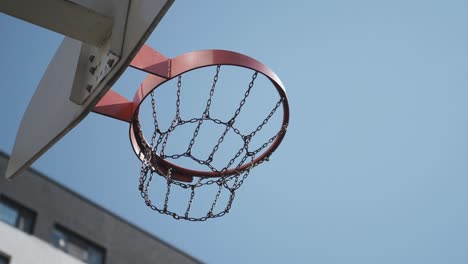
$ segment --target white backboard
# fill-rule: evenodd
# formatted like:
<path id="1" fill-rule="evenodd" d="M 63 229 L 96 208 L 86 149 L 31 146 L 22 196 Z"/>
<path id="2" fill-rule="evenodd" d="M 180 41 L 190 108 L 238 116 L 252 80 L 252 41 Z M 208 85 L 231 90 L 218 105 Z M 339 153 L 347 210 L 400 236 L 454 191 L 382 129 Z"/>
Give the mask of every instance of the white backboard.
<path id="1" fill-rule="evenodd" d="M 86 117 L 89 113 L 125 70 L 146 40 L 172 4 L 173 0 L 75 0 L 71 1 L 61 0 L 14 0 L 0 3 L 0 11 L 66 35 L 43 76 L 33 96 L 21 122 L 6 173 L 7 179 L 17 176 Z M 73 23 L 69 25 L 60 21 L 72 17 L 84 23 Z M 41 8 L 47 10 L 41 13 Z"/>

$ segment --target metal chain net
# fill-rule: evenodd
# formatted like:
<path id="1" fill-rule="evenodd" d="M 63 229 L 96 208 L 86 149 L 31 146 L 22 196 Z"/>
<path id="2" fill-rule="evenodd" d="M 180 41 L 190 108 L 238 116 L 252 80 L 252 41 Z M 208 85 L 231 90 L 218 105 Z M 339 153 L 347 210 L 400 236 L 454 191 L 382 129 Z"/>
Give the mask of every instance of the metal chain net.
<path id="1" fill-rule="evenodd" d="M 162 131 L 158 123 L 154 92 L 151 92 L 151 101 L 154 130 L 151 139 L 149 153 L 145 153 L 145 158 L 142 162 L 139 181 L 139 190 L 147 206 L 158 213 L 169 215 L 176 219 L 183 219 L 191 221 L 202 221 L 223 216 L 230 211 L 236 192 L 247 178 L 252 168 L 268 160 L 268 157 L 254 164 L 255 156 L 269 146 L 287 128 L 283 128 L 266 142 L 256 149 L 250 149 L 249 144 L 254 136 L 263 128 L 281 105 L 285 98 L 282 98 L 278 101 L 265 119 L 259 124 L 255 130 L 245 134 L 234 126 L 236 119 L 240 113 L 254 85 L 258 72 L 254 72 L 250 82 L 238 107 L 231 118 L 223 121 L 210 116 L 210 108 L 217 84 L 221 66 L 217 65 L 207 102 L 201 117 L 197 117 L 187 120 L 183 120 L 180 115 L 180 103 L 182 83 L 182 75 L 178 76 L 177 88 L 176 111 L 175 115 L 167 130 Z M 163 159 L 178 159 L 182 157 L 189 158 L 201 165 L 208 167 L 212 171 L 218 173 L 222 176 L 214 179 L 197 175 L 190 184 L 172 178 L 173 169 L 169 168 L 165 174 L 157 165 L 150 162 L 153 155 L 158 155 Z M 193 155 L 192 150 L 203 122 L 212 122 L 225 127 L 224 131 L 206 159 L 202 159 Z M 182 153 L 169 155 L 165 155 L 166 145 L 171 134 L 177 127 L 193 122 L 196 126 L 186 151 Z M 211 163 L 229 130 L 242 137 L 243 145 L 224 167 L 218 168 Z M 212 203 L 207 208 L 207 213 L 201 216 L 193 217 L 191 213 L 194 199 L 199 190 L 209 186 L 217 186 L 217 191 Z M 157 207 L 150 199 L 149 192 L 155 173 L 165 178 L 166 184 L 166 191 L 163 206 Z M 172 188 L 180 188 L 190 193 L 186 208 L 181 212 L 171 211 L 169 202 Z M 220 197 L 223 192 L 227 193 L 228 197 L 225 206 L 219 204 Z M 223 175 L 227 170 L 235 167 L 236 174 L 231 175 Z M 241 165 L 252 163 L 246 169 L 240 170 Z"/>

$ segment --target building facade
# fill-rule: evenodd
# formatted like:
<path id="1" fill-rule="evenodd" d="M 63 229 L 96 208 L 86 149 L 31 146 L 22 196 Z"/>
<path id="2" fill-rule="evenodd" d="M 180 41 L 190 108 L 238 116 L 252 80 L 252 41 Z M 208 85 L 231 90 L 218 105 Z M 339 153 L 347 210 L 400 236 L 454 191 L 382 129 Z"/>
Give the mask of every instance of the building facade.
<path id="1" fill-rule="evenodd" d="M 5 153 L 0 152 L 0 264 L 27 264 L 34 263 L 39 264 L 72 263 L 113 264 L 136 263 L 140 264 L 151 263 L 172 263 L 189 264 L 201 262 L 115 215 L 74 192 L 48 178 L 44 175 L 32 169 L 10 182 L 4 178 L 8 157 Z"/>

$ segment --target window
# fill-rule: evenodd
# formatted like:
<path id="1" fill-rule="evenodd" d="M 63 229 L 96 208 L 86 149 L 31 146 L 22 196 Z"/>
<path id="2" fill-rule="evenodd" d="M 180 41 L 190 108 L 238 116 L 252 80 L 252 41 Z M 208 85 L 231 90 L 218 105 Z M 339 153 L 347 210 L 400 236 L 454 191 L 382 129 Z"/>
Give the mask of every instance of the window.
<path id="1" fill-rule="evenodd" d="M 53 242 L 56 247 L 69 254 L 77 258 L 86 263 L 93 264 L 103 264 L 105 257 L 105 253 L 104 249 L 89 241 L 60 226 L 55 226 L 53 233 Z"/>
<path id="2" fill-rule="evenodd" d="M 21 230 L 27 233 L 31 234 L 33 231 L 36 215 L 33 211 L 11 200 L 4 196 L 0 196 L 0 221 L 2 221 L 16 227 Z"/>
<path id="3" fill-rule="evenodd" d="M 0 264 L 9 264 L 10 258 L 0 252 Z"/>

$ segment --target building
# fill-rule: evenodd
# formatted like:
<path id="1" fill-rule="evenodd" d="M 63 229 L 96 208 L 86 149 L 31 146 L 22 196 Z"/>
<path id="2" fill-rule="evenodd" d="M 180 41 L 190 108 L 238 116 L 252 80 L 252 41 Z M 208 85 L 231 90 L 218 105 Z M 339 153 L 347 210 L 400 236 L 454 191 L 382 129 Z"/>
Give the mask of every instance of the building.
<path id="1" fill-rule="evenodd" d="M 201 262 L 162 241 L 76 193 L 55 182 L 33 169 L 28 170 L 23 176 L 9 182 L 4 178 L 8 157 L 5 153 L 0 152 L 0 264 L 54 264 L 81 263 L 104 264 L 136 263 L 140 264 L 151 263 L 176 263 L 185 264 L 199 263 Z"/>

